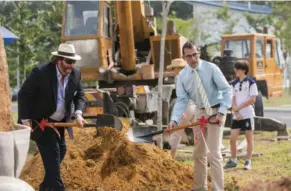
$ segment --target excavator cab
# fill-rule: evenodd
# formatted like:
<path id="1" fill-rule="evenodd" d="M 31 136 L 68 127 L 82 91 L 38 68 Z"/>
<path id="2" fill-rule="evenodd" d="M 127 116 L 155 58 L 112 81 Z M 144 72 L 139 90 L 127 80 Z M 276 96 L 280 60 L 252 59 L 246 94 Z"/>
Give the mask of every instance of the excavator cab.
<path id="1" fill-rule="evenodd" d="M 63 15 L 63 19 L 62 42 L 66 42 L 74 44 L 77 52 L 81 55 L 82 59 L 76 63 L 81 68 L 82 76 L 82 80 L 90 81 L 91 80 L 96 80 L 98 77 L 98 72 L 99 68 L 107 68 L 110 64 L 111 59 L 110 53 L 112 45 L 111 32 L 111 15 L 110 4 L 105 1 L 66 1 L 64 10 Z"/>

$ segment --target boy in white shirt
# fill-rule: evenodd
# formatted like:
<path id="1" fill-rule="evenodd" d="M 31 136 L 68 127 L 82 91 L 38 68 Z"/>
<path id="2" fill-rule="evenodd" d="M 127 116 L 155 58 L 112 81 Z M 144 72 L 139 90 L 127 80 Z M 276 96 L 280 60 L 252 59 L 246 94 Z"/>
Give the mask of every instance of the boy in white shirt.
<path id="1" fill-rule="evenodd" d="M 236 152 L 237 151 L 236 144 L 237 138 L 240 132 L 241 131 L 245 131 L 247 142 L 247 158 L 244 169 L 247 170 L 251 169 L 251 159 L 253 148 L 253 138 L 254 122 L 254 118 L 255 114 L 253 104 L 255 103 L 256 97 L 258 94 L 257 86 L 255 81 L 247 75 L 249 68 L 247 63 L 243 62 L 237 62 L 234 66 L 235 72 L 237 79 L 231 82 L 231 87 L 233 92 L 232 107 L 233 115 L 233 119 L 231 129 L 230 145 L 231 149 L 231 158 L 224 167 L 225 169 L 237 167 L 237 163 Z"/>

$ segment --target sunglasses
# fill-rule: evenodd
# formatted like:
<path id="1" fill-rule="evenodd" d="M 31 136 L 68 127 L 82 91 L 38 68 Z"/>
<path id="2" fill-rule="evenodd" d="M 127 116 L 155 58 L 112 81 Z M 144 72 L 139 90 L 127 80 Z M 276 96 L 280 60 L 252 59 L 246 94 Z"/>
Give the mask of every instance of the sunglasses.
<path id="1" fill-rule="evenodd" d="M 77 62 L 75 60 L 67 59 L 63 59 L 67 64 L 72 65 L 70 64 L 75 64 Z"/>
<path id="2" fill-rule="evenodd" d="M 186 58 L 190 58 L 189 59 L 193 57 L 197 57 L 199 54 L 199 52 L 195 53 L 191 54 L 193 55 L 185 55 Z"/>

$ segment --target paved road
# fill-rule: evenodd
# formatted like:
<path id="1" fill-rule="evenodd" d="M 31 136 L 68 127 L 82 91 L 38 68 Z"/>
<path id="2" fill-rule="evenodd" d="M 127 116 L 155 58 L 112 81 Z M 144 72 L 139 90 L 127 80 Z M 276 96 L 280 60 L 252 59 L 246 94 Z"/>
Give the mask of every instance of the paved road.
<path id="1" fill-rule="evenodd" d="M 287 124 L 287 127 L 291 128 L 291 112 L 289 111 L 265 111 L 265 117 L 269 117 L 274 118 Z"/>
<path id="2" fill-rule="evenodd" d="M 18 106 L 16 102 L 13 102 L 12 105 L 12 110 L 13 112 L 17 112 L 18 108 Z"/>

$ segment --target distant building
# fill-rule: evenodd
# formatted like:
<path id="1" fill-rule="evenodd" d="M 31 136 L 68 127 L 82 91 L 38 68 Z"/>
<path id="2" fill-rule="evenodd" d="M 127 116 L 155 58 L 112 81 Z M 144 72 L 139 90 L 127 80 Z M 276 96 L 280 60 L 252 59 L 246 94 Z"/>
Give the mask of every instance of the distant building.
<path id="1" fill-rule="evenodd" d="M 267 15 L 272 13 L 272 8 L 268 6 L 264 5 L 260 5 L 252 4 L 251 2 L 247 3 L 241 2 L 217 1 L 212 1 L 197 0 L 193 1 L 183 1 L 193 7 L 193 17 L 201 21 L 202 22 L 198 22 L 198 26 L 201 31 L 199 32 L 207 36 L 206 34 L 210 34 L 208 38 L 203 38 L 197 40 L 200 45 L 216 43 L 220 41 L 220 37 L 226 29 L 226 24 L 223 20 L 217 19 L 217 14 L 218 10 L 224 6 L 228 6 L 232 19 L 237 19 L 238 21 L 233 29 L 233 33 L 251 33 L 256 31 L 251 28 L 246 19 L 244 13 L 250 13 L 256 15 Z"/>

